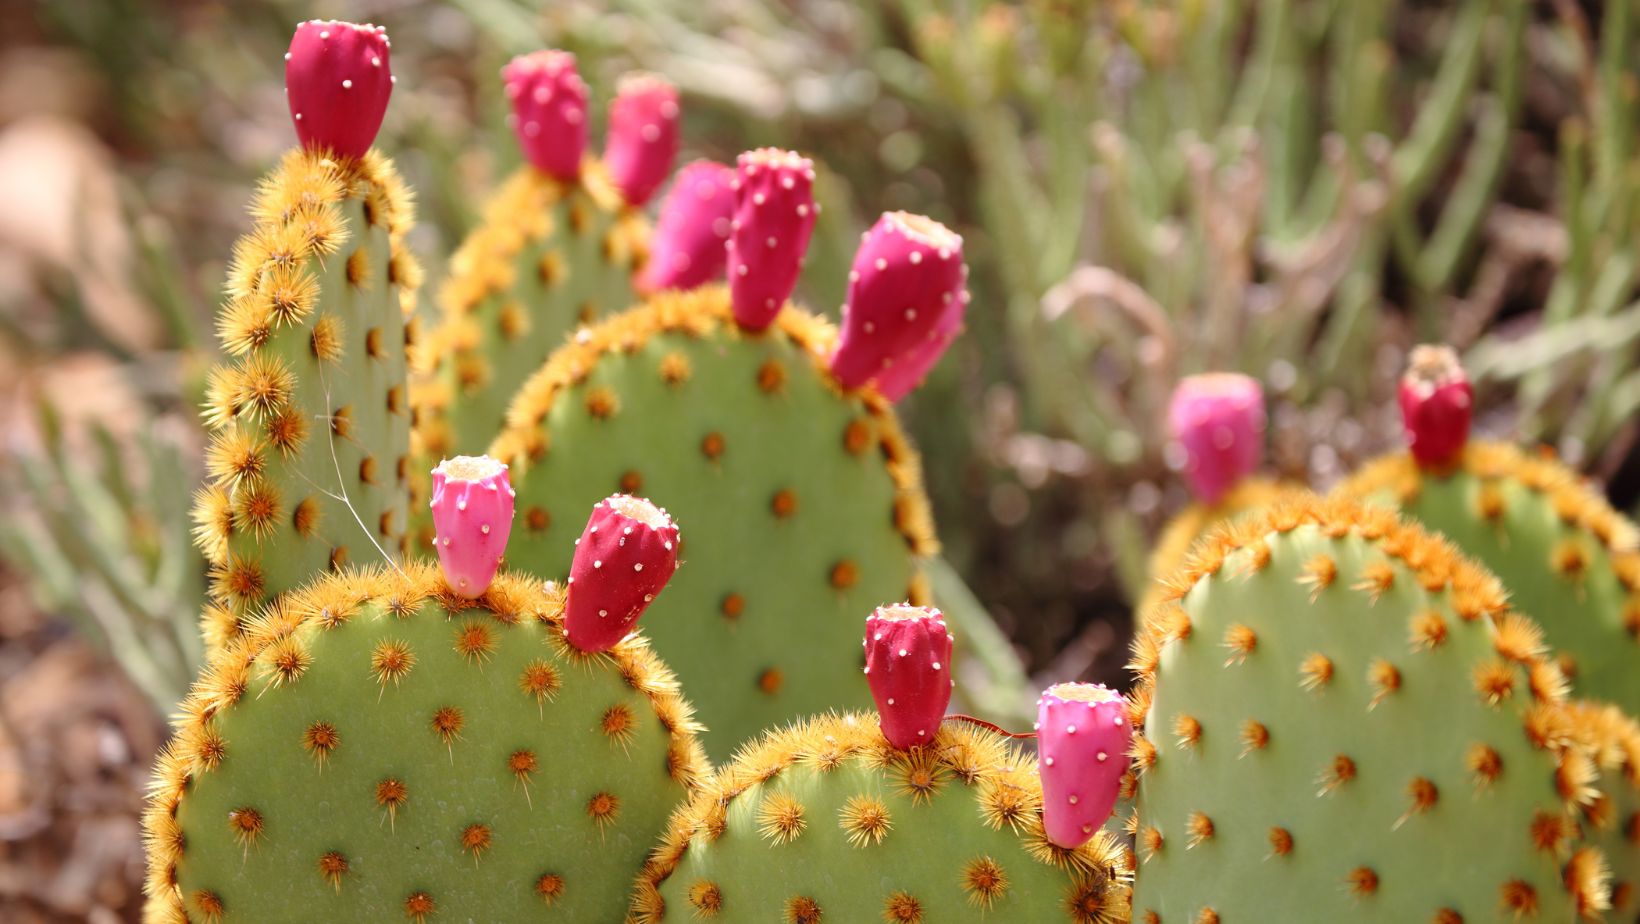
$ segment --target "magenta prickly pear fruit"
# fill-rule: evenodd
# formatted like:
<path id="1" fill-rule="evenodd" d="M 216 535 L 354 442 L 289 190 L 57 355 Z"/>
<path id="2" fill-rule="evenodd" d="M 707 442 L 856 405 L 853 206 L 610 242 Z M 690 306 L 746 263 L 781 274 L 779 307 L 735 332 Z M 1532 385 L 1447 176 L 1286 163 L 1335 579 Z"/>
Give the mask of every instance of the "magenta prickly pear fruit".
<path id="1" fill-rule="evenodd" d="M 899 370 L 889 381 L 896 394 L 883 393 L 895 401 L 918 384 L 959 330 L 966 301 L 964 286 L 967 272 L 962 255 L 962 238 L 928 217 L 901 212 L 885 213 L 865 236 L 853 260 L 841 339 L 830 365 L 832 373 L 846 387 L 857 388 L 876 378 L 880 389 L 888 375 Z"/>
<path id="2" fill-rule="evenodd" d="M 1201 503 L 1214 504 L 1258 467 L 1262 454 L 1266 416 L 1263 391 L 1256 379 L 1235 373 L 1211 373 L 1185 377 L 1174 390 L 1169 411 L 1169 422 L 1174 438 L 1182 445 L 1185 455 L 1184 474 Z"/>
<path id="3" fill-rule="evenodd" d="M 595 505 L 584 532 L 576 542 L 565 606 L 566 639 L 579 650 L 586 652 L 607 651 L 631 632 L 639 617 L 669 581 L 678 564 L 679 531 L 666 512 L 644 499 L 627 495 L 614 495 Z"/>
<path id="4" fill-rule="evenodd" d="M 930 337 L 904 357 L 880 373 L 875 380 L 877 391 L 890 400 L 897 402 L 921 385 L 938 361 L 963 328 L 963 311 L 947 313 Z M 961 297 L 963 304 L 967 303 L 969 296 L 965 290 Z"/>
<path id="5" fill-rule="evenodd" d="M 394 83 L 389 64 L 390 43 L 383 27 L 338 21 L 311 20 L 299 24 L 285 57 L 287 100 L 299 140 L 304 147 L 325 150 L 342 157 L 357 158 L 366 154 L 379 131 Z"/>
<path id="6" fill-rule="evenodd" d="M 944 717 L 952 692 L 951 662 L 952 640 L 942 614 L 934 608 L 897 605 L 879 607 L 867 618 L 865 642 L 866 660 L 865 673 L 879 713 L 881 730 L 890 743 L 903 750 L 932 741 Z"/>
<path id="7" fill-rule="evenodd" d="M 503 68 L 502 76 L 513 111 L 509 119 L 526 158 L 538 169 L 561 180 L 572 181 L 579 177 L 582 159 L 587 146 L 587 90 L 577 71 L 574 54 L 557 50 L 543 50 L 516 57 Z"/>
<path id="8" fill-rule="evenodd" d="M 679 171 L 661 207 L 650 242 L 649 259 L 635 284 L 640 293 L 649 294 L 668 289 L 689 290 L 709 282 L 723 273 L 726 259 L 726 247 L 735 211 L 734 169 L 706 159 L 690 163 Z"/>
<path id="9" fill-rule="evenodd" d="M 623 77 L 618 85 L 616 98 L 612 105 L 604 155 L 604 161 L 612 181 L 627 203 L 635 207 L 645 204 L 671 172 L 679 147 L 679 108 L 677 90 L 669 83 L 655 75 L 638 73 Z"/>
<path id="10" fill-rule="evenodd" d="M 1473 388 L 1458 358 L 1452 349 L 1443 345 L 1420 345 L 1412 351 L 1408 367 L 1399 384 L 1398 397 L 1411 454 L 1421 467 L 1438 469 L 1451 466 L 1457 461 L 1467 441 L 1473 412 Z"/>
<path id="11" fill-rule="evenodd" d="M 1123 696 L 1099 684 L 1066 683 L 1050 687 L 1038 701 L 1039 766 L 1043 795 L 1043 822 L 1048 839 L 1064 849 L 1074 849 L 1087 842 L 1110 816 L 1118 797 L 1122 777 L 1128 768 L 1132 730 Z"/>
<path id="12" fill-rule="evenodd" d="M 811 160 L 793 152 L 766 147 L 739 155 L 736 185 L 736 206 L 727 253 L 732 312 L 740 326 L 749 330 L 763 330 L 772 323 L 795 286 L 818 212 L 811 188 L 815 175 Z"/>
<path id="13" fill-rule="evenodd" d="M 433 471 L 432 511 L 435 527 L 435 543 L 441 568 L 451 589 L 460 596 L 474 598 L 482 596 L 493 580 L 508 542 L 514 513 L 515 492 L 510 483 L 506 465 L 488 456 L 458 456 L 443 461 Z"/>

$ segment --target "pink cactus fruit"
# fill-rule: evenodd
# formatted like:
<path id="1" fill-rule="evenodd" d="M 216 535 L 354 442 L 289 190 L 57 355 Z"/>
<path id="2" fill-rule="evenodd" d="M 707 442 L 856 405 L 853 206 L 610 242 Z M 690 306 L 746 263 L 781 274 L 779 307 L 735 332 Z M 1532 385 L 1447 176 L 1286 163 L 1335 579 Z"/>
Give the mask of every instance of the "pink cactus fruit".
<path id="1" fill-rule="evenodd" d="M 942 614 L 933 608 L 898 605 L 878 607 L 867 619 L 865 641 L 866 664 L 865 673 L 879 713 L 881 731 L 892 745 L 903 750 L 932 741 L 945 715 L 954 682 L 951 676 L 952 639 Z"/>
<path id="2" fill-rule="evenodd" d="M 440 565 L 449 586 L 458 595 L 469 598 L 481 597 L 493 580 L 508 542 L 514 514 L 515 492 L 510 483 L 506 465 L 488 456 L 458 456 L 442 461 L 433 471 L 432 512 L 435 528 L 435 544 Z"/>
<path id="3" fill-rule="evenodd" d="M 614 495 L 595 505 L 584 533 L 576 541 L 565 607 L 566 636 L 571 645 L 584 652 L 606 651 L 627 636 L 641 615 L 668 582 L 678 565 L 679 531 L 666 512 L 644 499 L 626 495 Z"/>
<path id="4" fill-rule="evenodd" d="M 543 50 L 513 58 L 502 70 L 506 93 L 513 107 L 509 122 L 528 161 L 538 169 L 560 180 L 571 182 L 579 177 L 582 159 L 587 146 L 587 90 L 576 69 L 574 54 L 556 50 Z"/>
<path id="5" fill-rule="evenodd" d="M 885 213 L 863 237 L 849 276 L 849 289 L 840 344 L 831 361 L 831 372 L 845 387 L 856 388 L 875 378 L 881 391 L 892 400 L 898 400 L 915 387 L 938 360 L 960 327 L 968 297 L 964 287 L 967 274 L 962 252 L 962 238 L 928 217 L 900 212 Z"/>
<path id="6" fill-rule="evenodd" d="M 645 295 L 667 289 L 691 290 L 722 275 L 726 259 L 726 247 L 735 210 L 734 169 L 715 162 L 699 159 L 679 171 L 661 207 L 651 240 L 648 261 L 636 281 L 637 289 Z"/>
<path id="7" fill-rule="evenodd" d="M 1169 411 L 1169 421 L 1174 439 L 1183 447 L 1184 474 L 1201 503 L 1216 504 L 1225 494 L 1259 467 L 1262 455 L 1266 417 L 1262 387 L 1252 377 L 1231 373 L 1212 373 L 1185 377 L 1174 390 Z"/>
<path id="8" fill-rule="evenodd" d="M 905 357 L 879 374 L 875 381 L 876 389 L 891 401 L 897 402 L 921 385 L 929 373 L 963 329 L 963 312 L 949 312 L 927 341 L 915 348 Z M 968 294 L 964 292 L 963 299 L 965 304 Z"/>
<path id="9" fill-rule="evenodd" d="M 792 152 L 767 148 L 742 153 L 738 160 L 735 213 L 726 254 L 733 312 L 740 327 L 755 331 L 769 327 L 794 289 L 818 213 L 812 190 L 815 174 L 811 160 Z"/>
<path id="10" fill-rule="evenodd" d="M 368 152 L 381 126 L 394 83 L 389 61 L 390 43 L 383 27 L 338 21 L 313 20 L 299 23 L 285 57 L 287 101 L 299 140 L 304 147 L 328 151 L 341 157 L 358 158 Z"/>
<path id="11" fill-rule="evenodd" d="M 1436 469 L 1448 467 L 1457 461 L 1467 441 L 1473 413 L 1473 388 L 1455 352 L 1445 345 L 1420 345 L 1412 351 L 1408 367 L 1399 384 L 1398 397 L 1410 450 L 1420 467 Z"/>
<path id="12" fill-rule="evenodd" d="M 671 172 L 679 147 L 679 108 L 677 90 L 669 83 L 655 75 L 638 73 L 625 76 L 618 84 L 617 95 L 611 107 L 604 159 L 612 181 L 627 203 L 635 207 L 645 204 Z"/>
<path id="13" fill-rule="evenodd" d="M 1060 847 L 1072 850 L 1088 841 L 1111 815 L 1121 789 L 1121 779 L 1129 766 L 1132 731 L 1123 696 L 1099 684 L 1067 683 L 1051 687 L 1038 699 L 1039 719 L 1037 726 L 1039 766 L 1043 795 L 1043 820 L 1048 840 Z"/>

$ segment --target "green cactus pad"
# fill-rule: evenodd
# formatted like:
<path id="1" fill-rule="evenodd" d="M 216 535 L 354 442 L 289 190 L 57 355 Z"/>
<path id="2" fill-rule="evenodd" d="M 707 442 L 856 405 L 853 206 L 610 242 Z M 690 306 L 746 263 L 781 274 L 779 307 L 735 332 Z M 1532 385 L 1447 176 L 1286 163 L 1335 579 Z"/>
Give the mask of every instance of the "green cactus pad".
<path id="1" fill-rule="evenodd" d="M 1151 553 L 1148 564 L 1149 579 L 1134 610 L 1141 617 L 1160 600 L 1163 591 L 1162 580 L 1185 565 L 1191 546 L 1218 524 L 1261 509 L 1301 489 L 1263 479 L 1249 479 L 1238 485 L 1213 505 L 1192 503 L 1177 514 L 1166 524 Z"/>
<path id="2" fill-rule="evenodd" d="M 990 730 L 948 719 L 930 746 L 898 752 L 881 735 L 874 712 L 820 716 L 766 735 L 725 766 L 688 805 L 679 810 L 636 886 L 629 924 L 706 921 L 739 924 L 774 922 L 1002 922 L 1110 924 L 1129 921 L 1126 851 L 1104 832 L 1073 852 L 1054 847 L 1042 833 L 1040 787 L 1033 759 Z"/>
<path id="3" fill-rule="evenodd" d="M 1436 473 L 1420 470 L 1406 453 L 1370 463 L 1337 489 L 1339 495 L 1397 503 L 1406 515 L 1443 534 L 1505 581 L 1513 607 L 1537 620 L 1578 693 L 1613 702 L 1632 712 L 1640 710 L 1640 539 L 1640 532 L 1566 466 L 1503 443 L 1470 443 L 1454 472 Z"/>
<path id="4" fill-rule="evenodd" d="M 512 466 L 519 514 L 508 555 L 515 566 L 557 574 L 567 570 L 573 545 L 593 504 L 615 491 L 644 495 L 670 510 L 684 537 L 679 572 L 644 617 L 645 632 L 676 671 L 701 711 L 709 753 L 720 757 L 761 729 L 834 706 L 870 703 L 860 679 L 860 630 L 866 614 L 883 601 L 927 602 L 916 559 L 934 550 L 918 463 L 886 401 L 871 391 L 844 393 L 821 368 L 833 331 L 824 321 L 789 306 L 767 332 L 750 335 L 733 324 L 725 288 L 712 287 L 689 293 L 662 293 L 644 305 L 580 332 L 523 389 L 510 411 L 510 425 L 489 451 Z"/>
<path id="5" fill-rule="evenodd" d="M 446 921 L 615 920 L 655 838 L 705 767 L 690 714 L 669 672 L 636 636 L 603 655 L 583 656 L 564 643 L 559 590 L 521 576 L 504 575 L 476 602 L 455 598 L 431 566 L 413 566 L 409 575 L 382 569 L 330 576 L 270 607 L 213 665 L 184 704 L 177 739 L 162 757 L 148 812 L 150 922 Z"/>
<path id="6" fill-rule="evenodd" d="M 624 205 L 597 162 L 588 160 L 579 183 L 569 185 L 527 165 L 519 169 L 492 197 L 481 225 L 472 232 L 452 258 L 449 277 L 440 292 L 441 322 L 418 347 L 412 399 L 417 474 L 429 471 L 442 457 L 481 453 L 502 429 L 508 402 L 574 328 L 634 302 L 632 277 L 645 256 L 649 226 L 640 213 Z M 431 522 L 422 503 L 411 505 L 421 549 L 431 554 Z M 418 501 L 426 498 L 424 474 L 416 479 Z"/>
<path id="7" fill-rule="evenodd" d="M 388 160 L 376 153 L 340 164 L 304 150 L 291 152 L 263 184 L 252 207 L 255 229 L 237 243 L 218 331 L 229 358 L 211 372 L 205 415 L 211 434 L 206 458 L 210 482 L 195 501 L 196 539 L 212 566 L 212 597 L 205 624 L 208 647 L 218 651 L 239 633 L 244 615 L 316 574 L 349 562 L 372 563 L 401 552 L 407 527 L 406 489 L 410 412 L 405 388 L 406 324 L 421 271 L 402 244 L 412 220 L 408 195 Z"/>
<path id="8" fill-rule="evenodd" d="M 1145 731 L 1134 747 L 1139 777 L 1135 920 L 1149 922 L 1329 921 L 1400 922 L 1566 921 L 1604 909 L 1607 893 L 1601 852 L 1576 841 L 1574 804 L 1593 796 L 1594 761 L 1562 733 L 1564 680 L 1542 653 L 1540 630 L 1522 615 L 1507 612 L 1497 579 L 1386 509 L 1303 499 L 1219 529 L 1197 548 L 1189 567 L 1169 579 L 1169 594 L 1135 649 L 1140 682 L 1133 708 Z"/>

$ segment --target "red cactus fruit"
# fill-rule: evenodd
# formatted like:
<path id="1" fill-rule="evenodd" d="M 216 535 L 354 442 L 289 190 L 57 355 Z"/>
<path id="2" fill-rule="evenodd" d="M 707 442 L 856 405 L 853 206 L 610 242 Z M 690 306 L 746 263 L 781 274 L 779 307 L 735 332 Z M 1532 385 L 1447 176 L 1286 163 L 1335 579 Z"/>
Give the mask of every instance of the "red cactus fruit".
<path id="1" fill-rule="evenodd" d="M 435 544 L 441 568 L 451 589 L 461 597 L 475 598 L 483 594 L 492 582 L 507 544 L 514 514 L 515 492 L 510 483 L 506 465 L 488 456 L 459 456 L 442 462 L 433 471 L 432 511 L 435 527 Z"/>
<path id="2" fill-rule="evenodd" d="M 897 402 L 921 385 L 929 373 L 963 329 L 963 311 L 947 313 L 927 340 L 877 376 L 875 384 L 879 392 L 890 400 Z M 969 296 L 965 290 L 961 297 L 965 306 Z"/>
<path id="3" fill-rule="evenodd" d="M 954 682 L 951 676 L 952 639 L 941 612 L 931 608 L 897 605 L 879 607 L 867 618 L 865 640 L 866 660 L 865 673 L 879 713 L 881 730 L 890 743 L 901 750 L 931 742 L 944 717 Z"/>
<path id="4" fill-rule="evenodd" d="M 1211 373 L 1186 377 L 1176 387 L 1170 404 L 1169 421 L 1172 434 L 1184 450 L 1184 473 L 1199 501 L 1213 505 L 1258 467 L 1262 456 L 1266 416 L 1263 391 L 1256 379 L 1235 373 Z"/>
<path id="5" fill-rule="evenodd" d="M 661 207 L 651 240 L 648 261 L 634 284 L 641 293 L 648 294 L 667 289 L 688 290 L 705 284 L 723 273 L 735 204 L 732 186 L 736 175 L 733 169 L 713 161 L 701 160 L 691 163 L 679 171 Z"/>
<path id="6" fill-rule="evenodd" d="M 897 401 L 918 384 L 959 330 L 967 299 L 964 287 L 967 271 L 962 257 L 962 238 L 928 217 L 900 212 L 885 213 L 863 237 L 849 276 L 849 289 L 840 344 L 831 361 L 831 372 L 845 387 L 856 388 L 875 378 L 887 397 Z M 882 388 L 886 378 L 891 389 Z"/>
<path id="7" fill-rule="evenodd" d="M 313 20 L 299 23 L 285 57 L 287 101 L 300 142 L 304 147 L 327 151 L 342 157 L 357 158 L 367 153 L 380 128 L 395 80 L 390 72 L 390 42 L 383 27 L 338 21 Z"/>
<path id="8" fill-rule="evenodd" d="M 1449 467 L 1457 461 L 1467 441 L 1473 413 L 1473 388 L 1455 352 L 1445 345 L 1420 345 L 1412 351 L 1408 367 L 1399 384 L 1398 397 L 1410 451 L 1420 467 L 1436 469 Z"/>
<path id="9" fill-rule="evenodd" d="M 587 146 L 587 90 L 576 69 L 574 54 L 556 50 L 543 50 L 516 57 L 501 70 L 505 88 L 513 110 L 508 120 L 528 161 L 538 169 L 561 180 L 574 181 L 579 177 L 582 159 Z"/>
<path id="10" fill-rule="evenodd" d="M 635 207 L 645 204 L 671 172 L 679 147 L 679 111 L 677 90 L 662 78 L 649 74 L 628 74 L 618 83 L 616 100 L 612 103 L 603 159 L 612 181 L 627 203 Z"/>
<path id="11" fill-rule="evenodd" d="M 566 639 L 579 650 L 587 652 L 606 651 L 630 633 L 640 616 L 666 584 L 678 566 L 679 531 L 666 512 L 644 499 L 626 495 L 614 495 L 595 505 L 583 535 L 576 541 L 565 607 Z"/>
<path id="12" fill-rule="evenodd" d="M 1125 699 L 1118 693 L 1096 684 L 1069 683 L 1052 686 L 1038 700 L 1039 718 L 1037 728 L 1044 825 L 1048 839 L 1064 849 L 1073 849 L 1088 841 L 1111 814 L 1118 797 L 1122 777 L 1129 765 L 1132 736 Z"/>
<path id="13" fill-rule="evenodd" d="M 794 289 L 818 212 L 811 188 L 815 175 L 811 160 L 792 152 L 767 147 L 739 155 L 736 185 L 736 207 L 727 254 L 732 310 L 739 325 L 749 330 L 763 330 L 771 324 Z"/>

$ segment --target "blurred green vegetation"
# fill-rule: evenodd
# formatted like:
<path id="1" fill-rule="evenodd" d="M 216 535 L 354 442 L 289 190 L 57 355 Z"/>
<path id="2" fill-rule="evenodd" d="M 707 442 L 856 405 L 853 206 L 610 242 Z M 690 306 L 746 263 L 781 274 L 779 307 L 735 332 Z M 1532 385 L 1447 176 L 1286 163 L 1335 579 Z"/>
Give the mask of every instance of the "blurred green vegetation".
<path id="1" fill-rule="evenodd" d="M 104 641 L 162 703 L 190 674 L 199 575 L 179 512 L 200 465 L 192 408 L 213 347 L 210 314 L 252 184 L 292 140 L 280 92 L 280 60 L 294 21 L 320 15 L 387 24 L 400 83 L 380 142 L 418 191 L 421 225 L 412 241 L 433 273 L 473 223 L 488 188 L 516 161 L 495 74 L 510 55 L 549 44 L 574 50 L 600 102 L 627 68 L 657 70 L 684 90 L 686 159 L 771 144 L 803 150 L 825 165 L 819 192 L 826 209 L 802 284 L 810 304 L 834 311 L 857 235 L 883 209 L 924 211 L 963 232 L 973 272 L 968 334 L 906 410 L 922 450 L 947 554 L 1041 675 L 1119 680 L 1131 598 L 1149 539 L 1186 497 L 1170 474 L 1163 408 L 1178 376 L 1217 367 L 1255 374 L 1273 395 L 1271 461 L 1281 476 L 1324 484 L 1397 439 L 1391 384 L 1409 344 L 1440 338 L 1460 347 L 1481 385 L 1482 429 L 1555 445 L 1570 461 L 1634 491 L 1640 351 L 1640 161 L 1634 145 L 1640 105 L 1640 28 L 1634 3 L 1507 0 L 1024 0 L 1007 4 L 940 0 L 692 0 L 360 2 L 101 0 L 27 5 L 0 18 L 0 140 L 45 117 L 91 128 L 86 144 L 114 192 L 92 204 L 59 202 L 72 219 L 110 223 L 116 242 L 39 257 L 0 230 L 0 283 L 0 354 L 22 374 L 1 376 L 12 434 L 0 476 L 6 555 L 36 576 L 41 598 Z M 117 422 L 99 431 L 61 407 L 63 363 L 89 355 L 130 394 Z M 122 612 L 146 653 L 132 661 L 117 624 Z"/>

